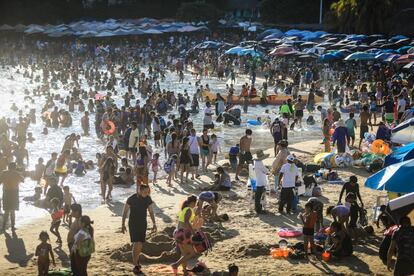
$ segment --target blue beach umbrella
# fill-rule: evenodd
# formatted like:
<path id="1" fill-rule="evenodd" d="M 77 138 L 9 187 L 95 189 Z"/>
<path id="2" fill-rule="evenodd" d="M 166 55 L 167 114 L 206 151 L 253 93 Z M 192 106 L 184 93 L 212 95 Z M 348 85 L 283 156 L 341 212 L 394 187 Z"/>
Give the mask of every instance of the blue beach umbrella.
<path id="1" fill-rule="evenodd" d="M 226 51 L 225 54 L 230 55 L 239 55 L 241 51 L 242 51 L 246 48 L 244 48 L 240 46 L 236 46 L 236 47 L 231 48 Z"/>
<path id="2" fill-rule="evenodd" d="M 409 193 L 414 192 L 414 181 L 411 180 L 414 179 L 414 159 L 390 165 L 374 174 L 366 180 L 365 185 L 366 187 L 377 190 L 384 190 L 399 193 Z"/>
<path id="3" fill-rule="evenodd" d="M 244 49 L 237 55 L 242 56 L 244 56 L 249 55 L 253 57 L 262 57 L 263 55 L 263 53 L 259 51 L 255 50 L 252 48 L 246 48 L 248 49 Z"/>
<path id="4" fill-rule="evenodd" d="M 410 143 L 395 150 L 392 153 L 385 157 L 384 166 L 384 167 L 401 162 L 408 160 L 414 159 L 414 143 Z"/>
<path id="5" fill-rule="evenodd" d="M 368 61 L 373 60 L 375 59 L 375 55 L 370 53 L 362 52 L 356 52 L 354 53 L 349 55 L 343 60 L 350 61 Z"/>

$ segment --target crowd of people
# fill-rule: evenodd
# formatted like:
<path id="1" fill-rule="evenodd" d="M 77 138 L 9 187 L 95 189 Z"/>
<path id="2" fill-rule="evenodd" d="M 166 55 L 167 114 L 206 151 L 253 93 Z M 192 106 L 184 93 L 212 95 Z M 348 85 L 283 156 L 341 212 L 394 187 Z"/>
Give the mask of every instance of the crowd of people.
<path id="1" fill-rule="evenodd" d="M 24 93 L 27 103 L 43 103 L 39 110 L 21 110 L 14 103 L 11 110 L 17 114 L 0 120 L 0 182 L 3 186 L 3 201 L 4 217 L 1 232 L 6 231 L 9 218 L 11 230 L 15 232 L 15 213 L 19 208 L 19 185 L 27 176 L 37 182 L 34 196 L 23 199 L 50 211 L 52 219 L 50 229 L 58 244 L 63 242 L 59 230 L 62 223 L 70 228 L 67 239 L 73 275 L 87 275 L 87 265 L 94 248 L 94 231 L 91 218 L 82 215 L 82 208 L 72 194 L 66 179 L 69 173 L 81 177 L 93 170 L 99 171 L 102 203 L 112 202 L 114 185 L 135 186 L 137 191 L 127 199 L 122 216 L 122 232 L 128 230 L 125 224 L 128 217 L 128 229 L 133 247 L 133 271 L 136 276 L 142 274 L 139 258 L 146 238 L 148 210 L 155 232 L 157 227 L 149 185 L 158 183 L 160 176 L 166 176 L 169 188 L 175 185 L 186 186 L 214 168 L 214 182 L 197 196 L 191 195 L 182 203 L 174 236 L 181 256 L 172 266 L 174 273 L 180 265 L 187 271 L 187 262 L 196 255 L 191 238 L 202 236 L 203 221 L 207 219 L 223 220 L 217 213 L 223 194 L 233 189 L 231 173 L 235 173 L 234 181 L 241 181 L 243 173 L 252 164 L 256 176 L 254 203 L 257 215 L 267 214 L 261 200 L 266 190 L 279 191 L 278 212 L 288 215 L 297 211 L 295 188 L 301 175 L 299 169 L 304 165 L 288 149 L 288 133 L 303 126 L 304 111 L 308 112 L 306 124 L 313 125 L 316 110 L 320 112 L 325 151 L 331 151 L 331 146 L 335 146 L 338 153 L 343 153 L 358 141 L 360 147 L 370 127 L 378 126 L 377 135 L 389 141 L 389 130 L 393 124 L 404 121 L 412 103 L 414 74 L 408 74 L 391 65 L 369 64 L 355 66 L 295 63 L 287 59 L 258 60 L 245 57 L 225 57 L 214 51 L 195 51 L 183 57 L 182 52 L 189 49 L 206 37 L 181 35 L 168 38 L 155 37 L 142 40 L 113 41 L 106 47 L 93 41 L 70 43 L 57 40 L 43 41 L 2 38 L 0 64 L 1 68 L 23 76 L 28 82 L 37 84 L 35 89 L 10 93 Z M 245 129 L 244 135 L 227 151 L 213 131 L 216 119 L 237 109 L 227 99 L 234 95 L 247 99 L 261 95 L 264 105 L 267 94 L 285 94 L 291 97 L 278 108 L 272 107 L 277 117 L 267 122 L 274 145 L 274 161 L 270 169 L 262 161 L 269 156 L 259 149 L 253 147 L 252 128 Z M 328 251 L 337 257 L 350 256 L 357 238 L 355 231 L 364 206 L 355 175 L 344 185 L 337 203 L 345 196 L 345 203 L 326 208 L 334 221 L 330 226 Z M 28 171 L 30 156 L 26 146 L 40 135 L 46 139 L 52 130 L 72 127 L 75 118 L 80 118 L 79 123 L 83 133 L 67 135 L 59 152 L 51 152 L 50 160 L 39 159 L 34 171 Z M 305 253 L 314 252 L 313 235 L 324 227 L 323 204 L 317 197 L 311 197 L 300 215 L 303 225 Z M 398 255 L 395 270 L 410 271 L 407 265 L 412 257 L 403 242 L 413 244 L 413 236 L 407 237 L 409 221 L 403 220 L 401 229 L 395 233 L 390 251 L 397 247 Z M 41 243 L 37 248 L 39 275 L 47 275 L 50 261 L 55 262 L 47 231 L 39 234 Z M 159 88 L 169 72 L 175 73 L 178 82 L 184 82 L 186 69 L 193 71 L 194 91 L 172 91 Z M 103 152 L 96 152 L 96 160 L 85 160 L 79 147 L 83 136 L 94 135 L 90 125 L 104 146 Z M 225 90 L 213 101 L 205 100 L 202 92 L 211 90 L 207 82 L 213 78 L 230 81 Z M 32 133 L 28 130 L 40 117 L 44 125 L 42 133 Z M 237 78 L 246 74 L 249 80 L 238 92 L 235 87 Z M 218 158 L 228 151 L 230 166 L 218 166 Z M 330 106 L 316 104 L 315 95 L 323 95 L 323 90 Z M 193 115 L 202 112 L 202 122 L 195 122 Z M 55 91 L 60 86 L 67 92 L 64 96 Z M 263 79 L 259 94 L 255 87 L 259 80 Z M 339 111 L 354 107 L 348 116 Z M 242 109 L 248 111 L 249 101 L 245 100 Z M 303 100 L 298 91 L 305 91 L 307 100 Z M 359 111 L 359 127 L 353 116 Z M 269 187 L 269 175 L 274 181 L 274 187 Z M 233 265 L 231 275 L 237 275 L 237 269 Z M 359 128 L 359 141 L 354 132 Z M 77 43 L 82 43 L 82 47 L 74 47 Z"/>

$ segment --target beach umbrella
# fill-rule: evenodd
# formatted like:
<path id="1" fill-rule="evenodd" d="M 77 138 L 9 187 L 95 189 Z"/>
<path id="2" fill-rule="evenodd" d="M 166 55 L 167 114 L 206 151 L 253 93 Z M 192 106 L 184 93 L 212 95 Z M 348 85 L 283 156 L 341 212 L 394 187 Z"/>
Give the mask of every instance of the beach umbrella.
<path id="1" fill-rule="evenodd" d="M 352 54 L 351 54 L 347 56 L 344 60 L 349 61 L 368 61 L 373 60 L 375 59 L 375 55 L 370 53 L 362 52 L 357 52 Z"/>
<path id="2" fill-rule="evenodd" d="M 409 38 L 403 35 L 397 35 L 392 37 L 389 39 L 389 41 L 394 42 L 398 41 L 402 39 L 406 39 Z"/>
<path id="3" fill-rule="evenodd" d="M 407 144 L 413 142 L 414 142 L 414 118 L 405 121 L 397 126 L 391 130 L 392 135 L 391 136 L 391 141 L 395 143 L 403 144 Z"/>
<path id="4" fill-rule="evenodd" d="M 282 32 L 278 30 L 276 33 L 276 31 L 268 34 L 266 36 L 262 37 L 261 38 L 261 39 L 267 41 L 265 40 L 279 39 L 283 37 L 284 36 L 283 32 Z M 260 39 L 259 37 L 261 36 L 257 37 Z"/>
<path id="5" fill-rule="evenodd" d="M 400 64 L 407 64 L 414 61 L 414 54 L 404 54 L 406 55 L 401 55 L 397 60 L 396 58 L 395 63 Z"/>
<path id="6" fill-rule="evenodd" d="M 384 168 L 368 178 L 365 183 L 365 186 L 377 190 L 384 190 L 392 192 L 401 193 L 409 193 L 414 192 L 414 181 L 406 181 L 414 179 L 414 159 L 409 160 L 405 161 L 399 163 L 393 164 Z"/>
<path id="7" fill-rule="evenodd" d="M 407 52 L 407 54 L 414 54 L 414 47 L 411 47 Z"/>
<path id="8" fill-rule="evenodd" d="M 403 55 L 403 54 L 407 54 L 408 50 L 412 48 L 411 46 L 403 46 L 396 50 L 397 53 Z"/>
<path id="9" fill-rule="evenodd" d="M 328 62 L 340 60 L 343 58 L 339 56 L 334 53 L 331 52 L 331 53 L 324 54 L 319 57 L 319 61 L 322 62 Z"/>
<path id="10" fill-rule="evenodd" d="M 279 37 L 277 38 L 283 37 L 284 35 L 284 34 L 281 30 L 274 28 L 272 29 L 268 29 L 264 31 L 260 34 L 259 34 L 257 38 L 260 39 L 266 38 L 267 36 L 274 35 Z"/>
<path id="11" fill-rule="evenodd" d="M 394 54 L 388 53 L 381 53 L 375 56 L 376 61 L 377 60 L 382 60 L 382 61 L 389 57 L 393 55 Z"/>
<path id="12" fill-rule="evenodd" d="M 295 51 L 295 49 L 293 47 L 289 46 L 280 46 L 278 47 L 277 47 L 270 52 L 270 55 L 276 56 L 280 56 L 285 54 L 286 53 L 296 52 Z"/>
<path id="13" fill-rule="evenodd" d="M 231 48 L 226 51 L 225 54 L 228 55 L 239 55 L 239 54 L 243 49 L 244 51 L 244 48 L 239 46 L 237 46 L 232 48 Z"/>
<path id="14" fill-rule="evenodd" d="M 383 60 L 386 62 L 392 62 L 399 58 L 401 55 L 397 54 L 392 54 L 392 55 L 388 57 L 385 59 Z"/>
<path id="15" fill-rule="evenodd" d="M 238 55 L 240 56 L 244 56 L 249 55 L 253 57 L 262 57 L 263 55 L 263 53 L 252 48 L 248 48 L 246 49 L 242 49 L 244 50 L 240 51 Z"/>
<path id="16" fill-rule="evenodd" d="M 414 159 L 414 143 L 410 143 L 395 150 L 392 153 L 385 157 L 384 163 L 384 167 L 401 162 L 409 160 Z"/>
<path id="17" fill-rule="evenodd" d="M 409 63 L 402 68 L 408 70 L 414 69 L 414 62 L 411 62 Z"/>

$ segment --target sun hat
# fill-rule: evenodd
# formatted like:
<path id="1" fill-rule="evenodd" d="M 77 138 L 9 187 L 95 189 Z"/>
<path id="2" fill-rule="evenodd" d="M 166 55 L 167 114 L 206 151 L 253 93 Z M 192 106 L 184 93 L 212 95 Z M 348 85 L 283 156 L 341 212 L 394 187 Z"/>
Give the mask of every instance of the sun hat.
<path id="1" fill-rule="evenodd" d="M 270 154 L 266 154 L 262 151 L 264 150 L 258 150 L 256 153 L 256 160 L 262 160 L 267 158 L 271 155 Z"/>

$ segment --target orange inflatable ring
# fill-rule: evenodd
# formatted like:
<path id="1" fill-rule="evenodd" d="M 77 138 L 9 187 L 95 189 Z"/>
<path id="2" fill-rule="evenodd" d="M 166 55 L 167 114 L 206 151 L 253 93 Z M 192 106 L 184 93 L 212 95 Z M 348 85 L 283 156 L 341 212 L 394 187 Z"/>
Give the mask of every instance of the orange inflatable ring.
<path id="1" fill-rule="evenodd" d="M 371 151 L 376 154 L 380 154 L 387 155 L 391 152 L 389 145 L 382 140 L 380 139 L 378 139 L 374 141 L 373 142 L 371 145 Z"/>
<path id="2" fill-rule="evenodd" d="M 108 135 L 112 135 L 115 131 L 116 129 L 115 124 L 111 121 L 107 120 L 109 121 L 103 122 L 102 126 L 102 130 L 104 134 Z"/>

